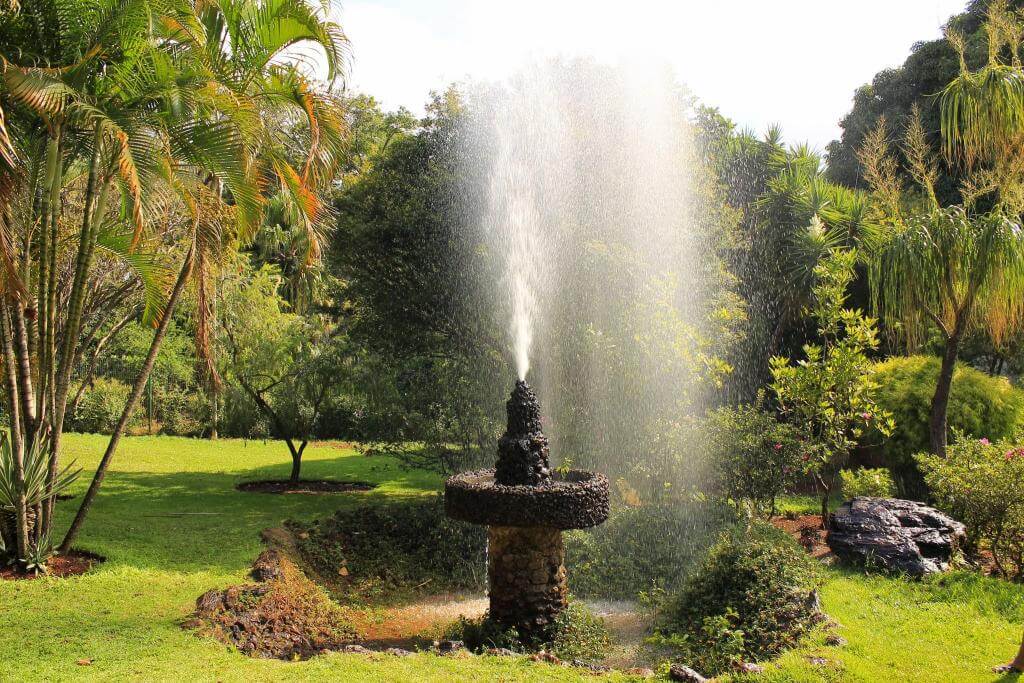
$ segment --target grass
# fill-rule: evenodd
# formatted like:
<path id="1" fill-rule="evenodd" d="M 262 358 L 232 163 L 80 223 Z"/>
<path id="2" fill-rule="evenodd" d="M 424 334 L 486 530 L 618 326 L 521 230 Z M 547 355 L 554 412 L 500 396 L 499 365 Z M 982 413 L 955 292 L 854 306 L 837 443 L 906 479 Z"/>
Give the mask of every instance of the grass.
<path id="1" fill-rule="evenodd" d="M 251 659 L 181 629 L 178 624 L 192 611 L 195 598 L 208 589 L 241 582 L 260 548 L 259 531 L 288 519 L 311 520 L 328 515 L 340 506 L 414 497 L 436 490 L 442 481 L 437 474 L 403 468 L 397 460 L 385 457 L 366 458 L 351 450 L 322 444 L 307 449 L 303 473 L 308 478 L 361 479 L 379 484 L 373 491 L 324 496 L 244 494 L 233 489 L 242 480 L 287 477 L 288 457 L 279 444 L 228 440 L 212 442 L 166 437 L 141 437 L 126 439 L 79 541 L 82 547 L 106 555 L 108 561 L 83 577 L 0 583 L 0 681 L 70 680 L 219 681 L 323 680 L 360 681 L 592 680 L 592 675 L 570 669 L 503 658 L 447 659 L 424 654 L 405 658 L 328 655 L 297 663 Z M 770 665 L 757 681 L 996 681 L 988 668 L 1009 658 L 1018 643 L 1024 618 L 1024 599 L 1018 586 L 969 574 L 955 574 L 919 583 L 832 569 L 821 596 L 826 610 L 840 624 L 846 647 L 825 647 L 822 635 Z M 68 448 L 89 473 L 106 443 L 102 436 L 69 435 Z M 76 483 L 77 499 L 61 505 L 61 524 L 68 523 L 87 481 Z M 90 666 L 78 666 L 78 660 L 93 660 Z"/>

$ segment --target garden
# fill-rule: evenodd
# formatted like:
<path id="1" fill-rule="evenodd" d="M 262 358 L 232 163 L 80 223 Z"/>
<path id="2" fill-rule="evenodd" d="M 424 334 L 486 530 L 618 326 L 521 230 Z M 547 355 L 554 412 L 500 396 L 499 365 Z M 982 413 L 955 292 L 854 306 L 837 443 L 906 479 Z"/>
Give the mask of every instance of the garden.
<path id="1" fill-rule="evenodd" d="M 25 0 L 0 10 L 0 681 L 126 680 L 1005 681 L 1024 673 L 1024 173 L 1024 2 L 975 0 L 947 21 L 942 38 L 915 44 L 905 63 L 861 87 L 826 154 L 784 143 L 780 128 L 752 134 L 664 73 L 652 74 L 584 56 L 536 61 L 499 80 L 468 78 L 433 91 L 421 114 L 386 105 L 348 83 L 360 48 L 331 7 L 302 0 Z"/>

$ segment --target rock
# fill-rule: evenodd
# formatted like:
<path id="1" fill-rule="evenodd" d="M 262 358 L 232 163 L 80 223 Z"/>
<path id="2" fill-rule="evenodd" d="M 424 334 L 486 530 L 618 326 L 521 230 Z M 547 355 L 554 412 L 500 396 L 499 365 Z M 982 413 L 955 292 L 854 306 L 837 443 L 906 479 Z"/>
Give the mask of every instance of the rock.
<path id="1" fill-rule="evenodd" d="M 485 654 L 492 656 L 498 656 L 517 657 L 522 656 L 521 653 L 516 652 L 513 650 L 506 648 L 491 648 L 486 650 Z"/>
<path id="2" fill-rule="evenodd" d="M 827 646 L 834 647 L 841 647 L 846 645 L 847 643 L 846 639 L 841 636 L 833 633 L 827 635 L 824 642 Z"/>
<path id="3" fill-rule="evenodd" d="M 899 499 L 858 497 L 842 505 L 832 517 L 827 542 L 834 554 L 846 562 L 879 567 L 887 571 L 902 573 L 917 577 L 947 570 L 953 554 L 966 538 L 965 526 L 933 508 L 913 501 Z"/>
<path id="4" fill-rule="evenodd" d="M 224 605 L 223 594 L 220 590 L 213 589 L 208 591 L 200 596 L 196 601 L 196 615 L 199 617 L 208 617 L 216 613 L 222 609 Z"/>
<path id="5" fill-rule="evenodd" d="M 372 654 L 373 651 L 361 645 L 355 644 L 351 644 L 343 646 L 336 651 L 347 654 Z"/>
<path id="6" fill-rule="evenodd" d="M 401 648 L 391 647 L 382 651 L 386 654 L 401 657 L 411 656 L 415 653 Z"/>
<path id="7" fill-rule="evenodd" d="M 439 641 L 434 641 L 433 648 L 437 653 L 444 655 L 464 650 L 465 648 L 464 642 L 459 640 L 441 640 Z"/>
<path id="8" fill-rule="evenodd" d="M 669 678 L 674 681 L 678 681 L 684 683 L 706 683 L 708 679 L 693 669 L 685 665 L 676 663 L 671 665 L 669 672 Z"/>
<path id="9" fill-rule="evenodd" d="M 561 659 L 550 653 L 542 650 L 541 652 L 533 654 L 528 657 L 529 661 L 534 662 L 542 662 L 560 666 L 563 663 Z"/>
<path id="10" fill-rule="evenodd" d="M 269 581 L 281 578 L 283 574 L 281 566 L 281 557 L 279 552 L 273 549 L 269 549 L 262 552 L 258 557 L 252 566 L 251 575 L 254 580 L 261 582 Z"/>
<path id="11" fill-rule="evenodd" d="M 764 667 L 756 663 L 738 662 L 735 667 L 738 672 L 748 674 L 759 674 L 764 672 Z"/>

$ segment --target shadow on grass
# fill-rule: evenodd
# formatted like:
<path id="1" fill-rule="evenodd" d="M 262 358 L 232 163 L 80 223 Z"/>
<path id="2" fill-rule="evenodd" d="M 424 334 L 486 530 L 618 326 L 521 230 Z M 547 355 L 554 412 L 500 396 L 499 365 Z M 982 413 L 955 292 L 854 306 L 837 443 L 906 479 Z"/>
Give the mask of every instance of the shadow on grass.
<path id="1" fill-rule="evenodd" d="M 262 478 L 287 477 L 288 465 L 263 467 L 229 472 L 111 472 L 91 511 L 77 545 L 108 557 L 108 561 L 100 571 L 112 571 L 121 566 L 169 571 L 202 572 L 244 572 L 261 549 L 260 531 L 289 519 L 309 521 L 327 516 L 339 508 L 412 498 L 438 490 L 439 482 L 435 476 L 413 470 L 404 470 L 385 461 L 348 456 L 331 459 L 319 459 L 303 465 L 305 476 L 338 480 L 362 480 L 379 485 L 371 491 L 328 494 L 268 496 L 234 490 L 239 482 Z M 78 499 L 58 506 L 59 524 L 67 525 L 77 506 Z"/>

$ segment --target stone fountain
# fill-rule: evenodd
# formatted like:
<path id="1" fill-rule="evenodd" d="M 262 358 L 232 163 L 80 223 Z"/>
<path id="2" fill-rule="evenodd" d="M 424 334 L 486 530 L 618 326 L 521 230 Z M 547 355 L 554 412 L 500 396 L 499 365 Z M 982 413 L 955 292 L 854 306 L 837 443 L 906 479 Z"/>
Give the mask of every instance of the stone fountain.
<path id="1" fill-rule="evenodd" d="M 596 526 L 607 519 L 609 512 L 609 487 L 607 478 L 602 474 L 579 470 L 551 473 L 548 442 L 541 429 L 540 408 L 536 397 L 525 381 L 518 380 L 507 404 L 507 429 L 498 444 L 498 459 L 495 468 L 464 472 L 448 479 L 445 488 L 446 513 L 451 517 L 488 527 L 488 566 L 490 618 L 504 627 L 516 629 L 522 639 L 529 641 L 543 639 L 554 620 L 567 606 L 567 587 L 562 530 Z"/>

